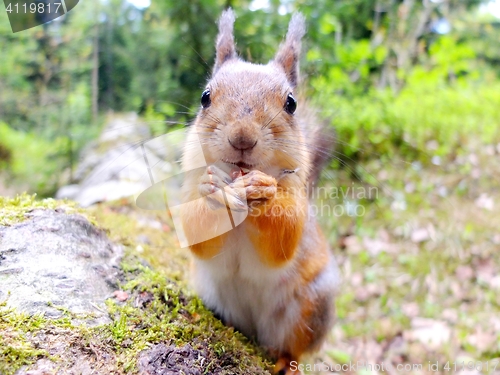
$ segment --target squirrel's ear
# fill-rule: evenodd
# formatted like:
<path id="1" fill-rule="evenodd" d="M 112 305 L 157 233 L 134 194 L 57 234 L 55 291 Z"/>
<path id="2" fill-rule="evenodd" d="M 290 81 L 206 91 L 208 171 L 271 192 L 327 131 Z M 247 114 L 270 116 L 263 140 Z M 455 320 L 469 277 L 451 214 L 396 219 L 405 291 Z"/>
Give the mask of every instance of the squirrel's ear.
<path id="1" fill-rule="evenodd" d="M 289 83 L 294 87 L 298 84 L 299 70 L 299 63 L 301 44 L 301 40 L 305 33 L 305 17 L 300 13 L 295 13 L 290 21 L 285 41 L 280 47 L 275 57 L 274 61 L 283 68 L 287 76 Z"/>
<path id="2" fill-rule="evenodd" d="M 219 33 L 217 37 L 216 44 L 216 55 L 214 69 L 213 71 L 214 73 L 227 61 L 237 57 L 234 41 L 233 30 L 235 20 L 235 16 L 233 10 L 229 8 L 223 12 L 219 20 Z"/>

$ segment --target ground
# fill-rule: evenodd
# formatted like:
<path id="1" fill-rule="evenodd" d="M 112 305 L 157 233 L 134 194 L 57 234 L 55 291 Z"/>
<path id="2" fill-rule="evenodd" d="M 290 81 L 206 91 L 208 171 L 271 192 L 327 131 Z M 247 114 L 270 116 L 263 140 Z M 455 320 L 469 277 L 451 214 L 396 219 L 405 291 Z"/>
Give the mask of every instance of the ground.
<path id="1" fill-rule="evenodd" d="M 500 373 L 500 300 L 498 296 L 500 289 L 500 217 L 497 212 L 500 201 L 500 145 L 477 145 L 447 158 L 432 157 L 432 150 L 423 162 L 411 163 L 395 158 L 391 160 L 371 160 L 357 169 L 364 179 L 373 182 L 369 186 L 378 188 L 378 198 L 365 204 L 366 214 L 360 217 L 340 217 L 336 224 L 330 219 L 324 220 L 342 271 L 344 281 L 337 301 L 338 321 L 323 352 L 313 357 L 311 363 L 325 362 L 330 368 L 343 363 L 385 363 L 385 372 L 422 374 L 460 372 L 471 374 L 482 373 Z M 346 186 L 351 185 L 352 180 L 344 170 L 335 177 Z M 345 367 L 348 373 L 365 373 L 366 369 Z"/>
<path id="2" fill-rule="evenodd" d="M 500 217 L 497 212 L 500 201 L 500 145 L 479 145 L 460 150 L 450 157 L 435 157 L 429 144 L 429 158 L 412 163 L 396 159 L 372 158 L 356 166 L 331 172 L 322 184 L 332 191 L 338 186 L 347 195 L 335 201 L 345 209 L 343 216 L 323 215 L 321 221 L 342 272 L 343 283 L 336 301 L 337 322 L 322 350 L 303 361 L 305 373 L 343 372 L 351 374 L 381 373 L 440 374 L 460 372 L 464 374 L 500 374 L 500 365 L 496 368 L 500 355 L 500 252 Z M 136 359 L 141 350 L 150 347 L 159 362 L 165 348 L 151 345 L 161 343 L 173 352 L 180 351 L 189 359 L 191 350 L 208 351 L 207 357 L 214 359 L 214 372 L 222 362 L 249 374 L 270 365 L 263 352 L 232 329 L 224 327 L 204 309 L 200 301 L 190 293 L 186 285 L 188 253 L 178 249 L 170 220 L 167 215 L 138 209 L 127 199 L 111 204 L 98 205 L 88 212 L 99 226 L 107 229 L 111 239 L 125 244 L 130 252 L 122 268 L 129 277 L 108 306 L 115 323 L 99 331 L 77 332 L 75 340 L 82 353 L 89 348 L 112 364 L 115 372 L 137 371 Z M 45 322 L 42 317 L 29 318 L 1 312 L 0 329 L 7 330 L 10 335 L 2 335 L 3 347 L 22 335 L 16 353 L 0 351 L 0 359 L 11 358 L 27 363 L 46 354 L 32 337 L 38 325 L 49 325 L 55 334 L 66 329 L 67 321 Z M 376 188 L 376 197 L 350 196 L 347 187 L 365 189 Z M 360 204 L 364 209 L 356 212 L 351 207 Z M 138 255 L 147 262 L 140 264 Z"/>
<path id="3" fill-rule="evenodd" d="M 121 265 L 120 285 L 107 302 L 107 308 L 112 320 L 109 324 L 89 326 L 80 323 L 88 317 L 71 313 L 62 307 L 62 318 L 50 319 L 41 314 L 29 315 L 12 310 L 2 303 L 0 308 L 0 375 L 20 374 L 54 374 L 79 373 L 114 374 L 135 373 L 163 374 L 167 370 L 177 373 L 189 366 L 192 374 L 201 374 L 205 371 L 215 374 L 266 374 L 272 365 L 263 350 L 232 328 L 226 327 L 203 306 L 200 300 L 188 290 L 184 274 L 187 263 L 186 252 L 168 251 L 174 248 L 168 225 L 155 218 L 134 211 L 134 206 L 128 201 L 122 201 L 88 210 L 79 209 L 74 203 L 51 200 L 36 201 L 33 196 L 23 195 L 13 199 L 0 198 L 0 224 L 10 226 L 24 221 L 34 209 L 63 209 L 68 213 L 78 213 L 87 217 L 97 226 L 106 230 L 110 239 L 123 245 L 126 249 Z M 149 250 L 156 249 L 156 255 Z"/>

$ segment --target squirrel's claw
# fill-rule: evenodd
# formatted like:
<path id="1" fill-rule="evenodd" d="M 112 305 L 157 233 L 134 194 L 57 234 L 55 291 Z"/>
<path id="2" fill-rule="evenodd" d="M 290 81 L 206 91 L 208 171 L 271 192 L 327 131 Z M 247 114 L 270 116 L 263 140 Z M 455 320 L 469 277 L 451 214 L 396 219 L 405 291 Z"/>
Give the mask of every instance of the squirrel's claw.
<path id="1" fill-rule="evenodd" d="M 264 173 L 258 170 L 252 170 L 252 171 L 236 179 L 233 184 L 241 185 L 245 187 L 246 197 L 247 200 L 272 199 L 275 195 L 277 191 L 277 183 L 275 178 Z"/>
<path id="2" fill-rule="evenodd" d="M 202 176 L 200 181 L 199 190 L 200 195 L 206 198 L 208 206 L 213 210 L 214 210 L 226 207 L 237 212 L 246 211 L 248 207 L 245 202 L 245 198 L 240 197 L 245 194 L 242 184 L 235 184 L 231 179 L 230 175 L 216 165 L 210 165 Z"/>

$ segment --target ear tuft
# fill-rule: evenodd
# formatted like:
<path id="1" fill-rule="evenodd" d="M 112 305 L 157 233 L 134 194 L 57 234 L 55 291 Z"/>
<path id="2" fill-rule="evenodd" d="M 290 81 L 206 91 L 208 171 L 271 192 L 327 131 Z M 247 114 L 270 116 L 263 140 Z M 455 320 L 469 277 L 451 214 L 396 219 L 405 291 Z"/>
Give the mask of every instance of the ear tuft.
<path id="1" fill-rule="evenodd" d="M 220 18 L 218 23 L 219 27 L 219 33 L 217 37 L 216 44 L 216 56 L 214 68 L 214 73 L 227 61 L 237 57 L 234 41 L 233 31 L 235 19 L 235 15 L 232 9 L 229 8 L 223 12 Z"/>
<path id="2" fill-rule="evenodd" d="M 274 61 L 284 69 L 290 84 L 294 87 L 298 84 L 299 72 L 299 63 L 301 44 L 301 40 L 305 33 L 306 29 L 304 16 L 300 13 L 295 13 L 290 21 L 285 41 L 280 47 L 275 57 Z"/>

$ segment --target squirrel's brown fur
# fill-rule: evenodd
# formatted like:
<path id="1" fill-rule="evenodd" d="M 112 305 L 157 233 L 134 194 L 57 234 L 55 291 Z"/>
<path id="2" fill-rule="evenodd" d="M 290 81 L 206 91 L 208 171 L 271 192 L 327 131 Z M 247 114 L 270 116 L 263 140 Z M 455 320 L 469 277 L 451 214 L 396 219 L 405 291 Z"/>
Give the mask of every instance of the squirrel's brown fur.
<path id="1" fill-rule="evenodd" d="M 230 323 L 247 335 L 254 337 L 278 358 L 276 371 L 294 374 L 293 364 L 303 353 L 317 349 L 328 333 L 333 321 L 334 311 L 333 300 L 338 281 L 338 271 L 326 241 L 310 210 L 307 188 L 319 172 L 314 166 L 324 161 L 324 147 L 315 148 L 315 138 L 306 132 L 317 127 L 303 121 L 311 118 L 299 103 L 294 114 L 293 93 L 299 81 L 298 65 L 301 41 L 306 29 L 303 15 L 295 14 L 292 18 L 286 38 L 273 60 L 266 65 L 251 64 L 240 59 L 236 53 L 233 34 L 234 13 L 229 9 L 220 17 L 214 69 L 202 98 L 202 106 L 190 131 L 183 158 L 183 168 L 187 173 L 183 188 L 185 202 L 180 211 L 186 239 L 193 254 L 193 278 L 195 287 L 207 306 L 219 314 L 226 323 Z"/>

